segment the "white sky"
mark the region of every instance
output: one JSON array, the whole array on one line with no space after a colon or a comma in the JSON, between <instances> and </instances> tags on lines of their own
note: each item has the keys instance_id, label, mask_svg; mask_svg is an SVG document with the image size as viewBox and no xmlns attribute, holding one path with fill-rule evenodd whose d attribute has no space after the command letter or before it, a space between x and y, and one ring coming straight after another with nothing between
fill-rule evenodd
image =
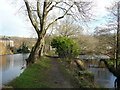
<instances>
[{"instance_id":1,"label":"white sky","mask_svg":"<svg viewBox=\"0 0 120 90\"><path fill-rule=\"evenodd\" d=\"M0 35L14 36L29 37L31 36L30 31L31 33L30 28L25 28L27 27L25 22L22 17L21 18L18 14L17 16L16 13L18 9L17 9L8 3L7 0L0 0L0 14L1 12L0 17ZM91 11L94 13L95 12L96 17L97 21L94 21L87 25L89 25L89 31L90 33L94 32L94 28L97 26L102 25L100 24L105 23L105 19L102 18L107 14L107 12L105 8L106 7L110 6L114 0L93 0L95 4L94 7L95 8Z\"/></svg>"},{"instance_id":2,"label":"white sky","mask_svg":"<svg viewBox=\"0 0 120 90\"><path fill-rule=\"evenodd\" d=\"M107 7L111 5L114 0L93 0L95 4L94 8L93 13L96 12L96 15L99 17L101 17L105 15L106 14L107 14L106 8L104 7Z\"/></svg>"},{"instance_id":3,"label":"white sky","mask_svg":"<svg viewBox=\"0 0 120 90\"><path fill-rule=\"evenodd\" d=\"M12 6L13 5L9 5L11 4L5 0L0 0L0 35L13 36L28 37L30 36L30 31L27 29L25 24L27 24L23 22L25 22L22 17L21 17L17 14L16 14L18 9L17 8Z\"/></svg>"},{"instance_id":4,"label":"white sky","mask_svg":"<svg viewBox=\"0 0 120 90\"><path fill-rule=\"evenodd\" d=\"M101 26L102 26L107 23L107 21L105 17L106 15L107 17L108 12L106 8L106 7L110 7L113 3L114 1L118 1L116 0L93 0L94 4L94 8L92 10L92 14L93 12L96 18L95 19L97 20L94 20L89 23L88 22L88 27L84 29L86 29L85 33L91 33L89 34L93 33L95 28Z\"/></svg>"}]
</instances>

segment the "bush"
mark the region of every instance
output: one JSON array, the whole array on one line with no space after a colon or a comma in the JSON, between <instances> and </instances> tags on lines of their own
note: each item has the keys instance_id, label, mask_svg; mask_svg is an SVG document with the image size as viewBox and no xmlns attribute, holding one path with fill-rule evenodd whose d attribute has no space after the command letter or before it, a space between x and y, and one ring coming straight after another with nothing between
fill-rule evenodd
<instances>
[{"instance_id":1,"label":"bush","mask_svg":"<svg viewBox=\"0 0 120 90\"><path fill-rule=\"evenodd\" d=\"M19 49L18 48L17 52L22 53L29 53L30 51L27 45L23 42Z\"/></svg>"},{"instance_id":2,"label":"bush","mask_svg":"<svg viewBox=\"0 0 120 90\"><path fill-rule=\"evenodd\" d=\"M17 51L16 47L10 47L10 49L14 55L15 53L16 55Z\"/></svg>"},{"instance_id":3,"label":"bush","mask_svg":"<svg viewBox=\"0 0 120 90\"><path fill-rule=\"evenodd\" d=\"M71 39L66 37L60 37L62 36L53 38L52 42L51 43L52 48L56 48L56 52L57 52L60 58L70 58L68 59L72 58L76 58L74 57L78 56L79 53L78 44Z\"/></svg>"}]
</instances>

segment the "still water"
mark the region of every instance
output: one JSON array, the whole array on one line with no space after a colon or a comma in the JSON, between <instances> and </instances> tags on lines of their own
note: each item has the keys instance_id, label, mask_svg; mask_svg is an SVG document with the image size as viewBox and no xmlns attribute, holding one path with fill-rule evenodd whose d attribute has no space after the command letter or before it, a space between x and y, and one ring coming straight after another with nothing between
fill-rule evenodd
<instances>
[{"instance_id":1,"label":"still water","mask_svg":"<svg viewBox=\"0 0 120 90\"><path fill-rule=\"evenodd\" d=\"M0 83L1 81L0 86L4 86L6 84L10 81L12 80L21 74L24 70L26 66L26 61L25 60L28 56L30 54L16 54L12 55L4 55L0 56L0 77L1 75L0 79Z\"/></svg>"},{"instance_id":2,"label":"still water","mask_svg":"<svg viewBox=\"0 0 120 90\"><path fill-rule=\"evenodd\" d=\"M6 84L10 81L12 80L21 74L24 70L26 66L26 62L25 60L28 56L30 54L15 54L13 55L4 55L0 56L0 86L4 86ZM88 59L87 63L89 63L85 65L88 65L85 67L88 67L88 70L95 74L95 78L94 78L97 85L100 86L108 88L113 88L114 86L114 80L117 78L111 74L113 73L111 73L105 68L96 68L91 66L98 66L98 61L94 60L89 61Z\"/></svg>"},{"instance_id":3,"label":"still water","mask_svg":"<svg viewBox=\"0 0 120 90\"><path fill-rule=\"evenodd\" d=\"M99 62L100 61L94 60L89 60L91 61L87 61L88 63L88 67L89 65L88 70L89 71L93 73L94 73L94 78L96 85L101 86L107 88L114 88L114 82L116 78L110 71L109 73L109 71L105 66L103 62L101 66L102 66L102 68L100 67Z\"/></svg>"},{"instance_id":4,"label":"still water","mask_svg":"<svg viewBox=\"0 0 120 90\"><path fill-rule=\"evenodd\" d=\"M107 70L109 69L103 68L89 68L89 72L90 71L95 74L94 81L95 79L96 85L101 86L107 88L114 88L114 82L116 78L117 77L113 76L114 75Z\"/></svg>"}]
</instances>

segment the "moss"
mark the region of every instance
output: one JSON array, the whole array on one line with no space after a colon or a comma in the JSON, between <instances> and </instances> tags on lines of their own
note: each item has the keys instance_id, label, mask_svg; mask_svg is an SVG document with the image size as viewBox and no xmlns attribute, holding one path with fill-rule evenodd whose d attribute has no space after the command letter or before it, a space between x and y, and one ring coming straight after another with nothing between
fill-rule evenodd
<instances>
[{"instance_id":1,"label":"moss","mask_svg":"<svg viewBox=\"0 0 120 90\"><path fill-rule=\"evenodd\" d=\"M82 77L83 77L87 80L89 80L89 82L94 82L94 74L88 71L80 71L79 73L81 74L78 74Z\"/></svg>"}]
</instances>

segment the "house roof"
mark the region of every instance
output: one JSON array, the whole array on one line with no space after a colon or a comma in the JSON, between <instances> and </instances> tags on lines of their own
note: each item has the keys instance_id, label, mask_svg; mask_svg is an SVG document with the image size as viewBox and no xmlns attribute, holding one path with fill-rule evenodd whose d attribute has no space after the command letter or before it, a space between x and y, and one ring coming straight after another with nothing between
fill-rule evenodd
<instances>
[{"instance_id":1,"label":"house roof","mask_svg":"<svg viewBox=\"0 0 120 90\"><path fill-rule=\"evenodd\" d=\"M4 37L0 37L0 40L11 40L8 38Z\"/></svg>"}]
</instances>

